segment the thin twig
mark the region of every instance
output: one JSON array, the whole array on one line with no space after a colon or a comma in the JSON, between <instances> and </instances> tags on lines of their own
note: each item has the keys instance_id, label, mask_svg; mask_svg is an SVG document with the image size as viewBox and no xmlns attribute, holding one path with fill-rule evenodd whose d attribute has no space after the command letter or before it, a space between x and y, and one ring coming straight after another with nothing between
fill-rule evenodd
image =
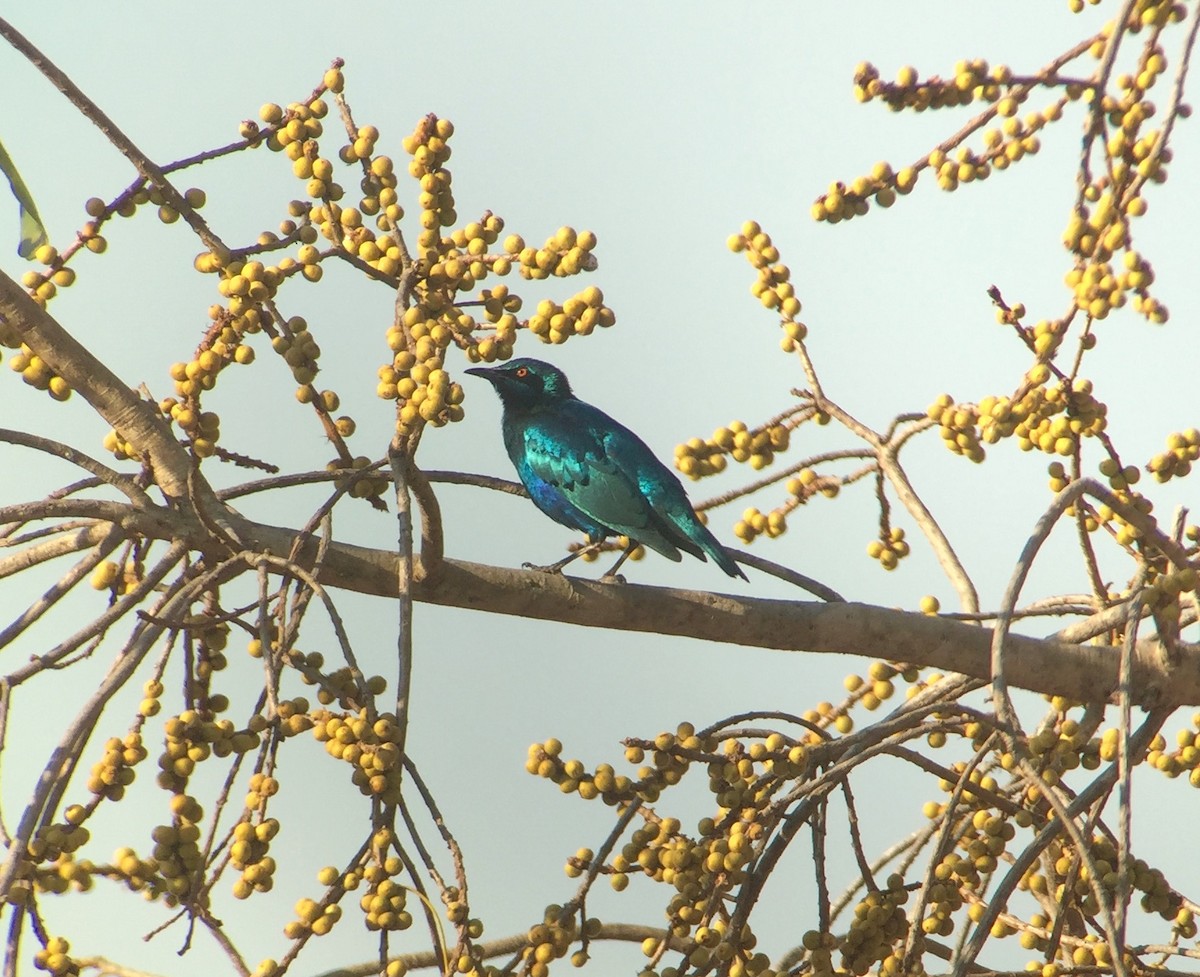
<instances>
[{"instance_id":1,"label":"thin twig","mask_svg":"<svg viewBox=\"0 0 1200 977\"><path fill-rule=\"evenodd\" d=\"M826 818L828 807L828 802L826 796L817 799L810 822L811 831L818 917L817 930L823 934L828 933L830 928L830 901L825 856L827 832Z\"/></svg>"},{"instance_id":2,"label":"thin twig","mask_svg":"<svg viewBox=\"0 0 1200 977\"><path fill-rule=\"evenodd\" d=\"M143 178L160 189L167 204L180 213L208 248L215 253L227 252L228 248L218 239L202 218L167 178L162 169L140 150L95 103L37 48L8 22L0 18L0 35L31 62L80 112L83 116L93 123L132 164Z\"/></svg>"},{"instance_id":3,"label":"thin twig","mask_svg":"<svg viewBox=\"0 0 1200 977\"><path fill-rule=\"evenodd\" d=\"M1132 661L1143 608L1144 588L1147 569L1144 565L1134 583L1126 623L1125 639L1122 643L1118 696L1119 736L1117 757L1119 802L1118 820L1118 883L1114 898L1115 926L1115 943L1124 947L1127 918L1133 890L1128 873L1132 839L1132 774L1134 759L1130 754L1130 740L1132 724Z\"/></svg>"},{"instance_id":4,"label":"thin twig","mask_svg":"<svg viewBox=\"0 0 1200 977\"><path fill-rule=\"evenodd\" d=\"M118 472L101 463L76 448L54 440L11 429L0 429L0 441L31 448L62 459L90 473L98 482L112 486L126 496L135 507L144 508L151 506L150 498L134 476Z\"/></svg>"},{"instance_id":5,"label":"thin twig","mask_svg":"<svg viewBox=\"0 0 1200 977\"><path fill-rule=\"evenodd\" d=\"M408 475L410 466L407 447L396 434L388 451L395 497L397 529L396 585L398 594L397 609L397 637L398 651L396 701L397 729L397 745L401 754L405 753L411 696L413 644L413 598L414 568L412 511Z\"/></svg>"}]
</instances>

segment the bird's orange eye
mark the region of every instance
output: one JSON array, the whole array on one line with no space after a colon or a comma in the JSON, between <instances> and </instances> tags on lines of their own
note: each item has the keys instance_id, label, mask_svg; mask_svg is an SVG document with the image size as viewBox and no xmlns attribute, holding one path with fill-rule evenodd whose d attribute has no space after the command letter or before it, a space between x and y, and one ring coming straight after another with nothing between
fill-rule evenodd
<instances>
[{"instance_id":1,"label":"bird's orange eye","mask_svg":"<svg viewBox=\"0 0 1200 977\"><path fill-rule=\"evenodd\" d=\"M518 368L514 371L514 375L518 378L524 378L529 375L529 369L523 366Z\"/></svg>"}]
</instances>

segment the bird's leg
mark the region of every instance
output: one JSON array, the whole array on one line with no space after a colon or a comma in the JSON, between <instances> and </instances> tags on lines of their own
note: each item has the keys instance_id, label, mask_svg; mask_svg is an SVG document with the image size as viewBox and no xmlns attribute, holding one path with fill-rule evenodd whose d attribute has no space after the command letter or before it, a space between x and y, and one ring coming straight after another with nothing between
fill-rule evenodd
<instances>
[{"instance_id":1,"label":"bird's leg","mask_svg":"<svg viewBox=\"0 0 1200 977\"><path fill-rule=\"evenodd\" d=\"M550 565L537 565L527 561L522 564L523 568L551 574L561 574L564 567L585 554L597 548L603 543L603 539L592 541Z\"/></svg>"},{"instance_id":2,"label":"bird's leg","mask_svg":"<svg viewBox=\"0 0 1200 977\"><path fill-rule=\"evenodd\" d=\"M538 565L531 562L526 562L522 563L522 568L550 574L561 574L563 567L571 563L581 555L582 550L569 554L561 560L549 565Z\"/></svg>"},{"instance_id":3,"label":"bird's leg","mask_svg":"<svg viewBox=\"0 0 1200 977\"><path fill-rule=\"evenodd\" d=\"M635 540L631 540L629 544L625 549L614 565L600 579L606 581L625 583L624 578L618 575L618 570L640 544Z\"/></svg>"}]
</instances>

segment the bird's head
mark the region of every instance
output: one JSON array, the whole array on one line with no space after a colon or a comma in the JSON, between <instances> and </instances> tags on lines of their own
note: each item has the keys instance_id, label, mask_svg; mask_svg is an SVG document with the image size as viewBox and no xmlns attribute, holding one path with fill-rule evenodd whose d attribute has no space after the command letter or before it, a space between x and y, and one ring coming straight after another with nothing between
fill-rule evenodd
<instances>
[{"instance_id":1,"label":"bird's head","mask_svg":"<svg viewBox=\"0 0 1200 977\"><path fill-rule=\"evenodd\" d=\"M483 377L491 383L506 408L528 408L551 404L572 398L572 394L568 379L562 371L547 362L529 358L518 358L493 368L472 368L464 372Z\"/></svg>"}]
</instances>

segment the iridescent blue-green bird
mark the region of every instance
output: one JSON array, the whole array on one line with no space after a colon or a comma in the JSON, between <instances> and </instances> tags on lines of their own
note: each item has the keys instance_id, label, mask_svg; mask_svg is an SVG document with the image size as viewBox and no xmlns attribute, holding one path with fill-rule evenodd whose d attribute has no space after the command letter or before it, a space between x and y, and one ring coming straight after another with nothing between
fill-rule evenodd
<instances>
[{"instance_id":1,"label":"iridescent blue-green bird","mask_svg":"<svg viewBox=\"0 0 1200 977\"><path fill-rule=\"evenodd\" d=\"M705 561L710 556L726 574L747 579L732 557L699 520L679 480L637 435L597 408L576 398L563 371L537 359L519 358L494 368L476 368L465 371L490 381L503 405L502 430L506 450L534 504L554 521L585 534L593 544L617 534L629 537L630 545L606 576L613 576L639 542L677 563L683 551ZM579 553L542 569L557 573Z\"/></svg>"}]
</instances>

